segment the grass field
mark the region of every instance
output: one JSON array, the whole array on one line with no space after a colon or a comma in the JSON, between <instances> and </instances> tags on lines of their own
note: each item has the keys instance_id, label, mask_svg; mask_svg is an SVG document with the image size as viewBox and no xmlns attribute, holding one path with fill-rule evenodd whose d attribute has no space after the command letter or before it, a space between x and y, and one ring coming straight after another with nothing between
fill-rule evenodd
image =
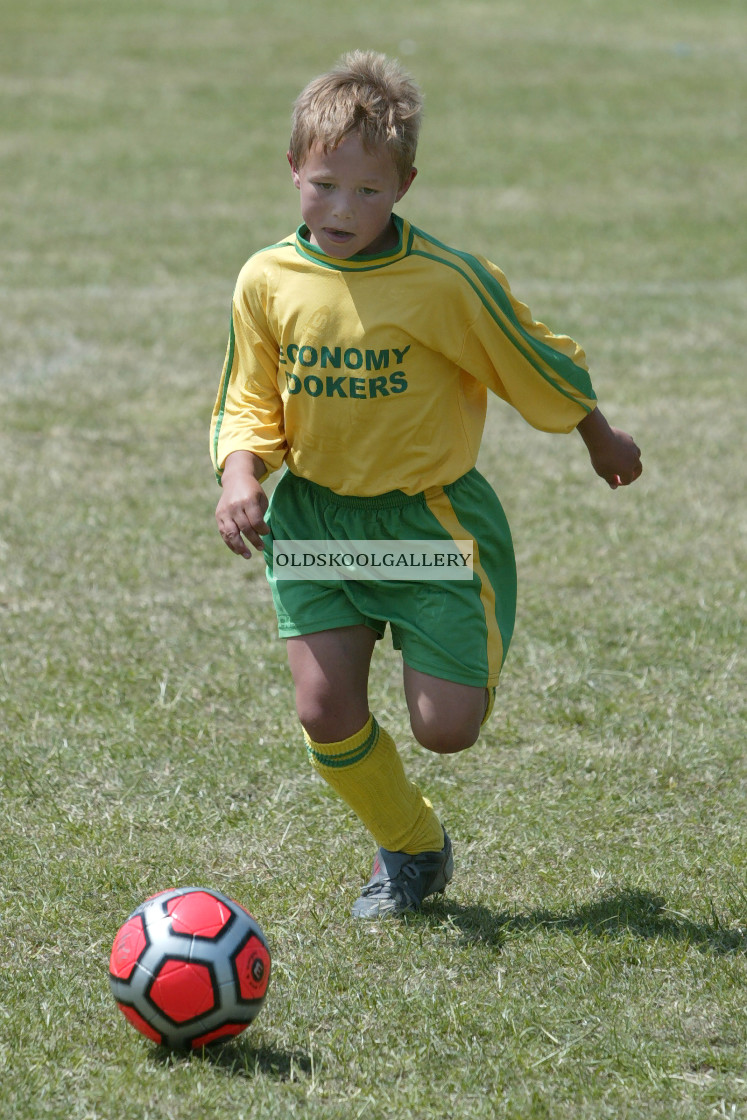
<instances>
[{"instance_id":1,"label":"grass field","mask_svg":"<svg viewBox=\"0 0 747 1120\"><path fill-rule=\"evenodd\" d=\"M747 20L737 0L529 0L347 4L290 0L6 0L0 16L0 844L0 1117L81 1120L508 1118L512 1120L686 1120L747 1117L747 788L744 692L747 283L745 279L744 105ZM373 853L358 823L309 772L261 566L233 558L215 533L206 430L222 362L233 281L246 256L297 225L297 202L284 159L291 101L300 86L344 50L362 44L400 56L423 84L428 104L417 181L402 212L443 240L494 258L539 318L583 341L606 414L643 446L645 473L636 487L613 494L591 472L580 440L536 434L500 402L492 403L480 466L501 495L514 531L520 574L519 619L494 718L476 749L451 759L429 756L409 741L397 657L387 646L375 658L372 702L453 835L458 869L448 894L408 921L360 929L347 916ZM261 920L273 950L274 978L263 1014L238 1042L203 1058L164 1055L127 1026L108 992L107 957L117 927L146 894L187 882L214 886L242 900Z\"/></svg>"}]
</instances>

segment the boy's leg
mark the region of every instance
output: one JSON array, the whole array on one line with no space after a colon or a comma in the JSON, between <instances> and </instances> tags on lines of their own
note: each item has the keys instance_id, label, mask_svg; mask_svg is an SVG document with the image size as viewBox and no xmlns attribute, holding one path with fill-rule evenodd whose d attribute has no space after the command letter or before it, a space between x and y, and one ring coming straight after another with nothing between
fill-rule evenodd
<instances>
[{"instance_id":1,"label":"boy's leg","mask_svg":"<svg viewBox=\"0 0 747 1120\"><path fill-rule=\"evenodd\" d=\"M366 626L351 626L288 639L288 656L296 690L297 710L307 736L307 747L312 765L355 812L382 848L413 854L442 849L444 833L430 803L406 776L399 753L390 735L380 727L368 710L367 686L369 669L376 633Z\"/></svg>"},{"instance_id":2,"label":"boy's leg","mask_svg":"<svg viewBox=\"0 0 747 1120\"><path fill-rule=\"evenodd\" d=\"M366 626L352 626L288 639L288 656L296 688L297 710L306 733L309 757L314 768L355 812L379 846L373 877L353 909L357 917L372 918L417 908L426 895L443 889L450 878L452 865L451 846L430 803L407 777L394 741L368 711L367 690L368 671L376 634Z\"/></svg>"},{"instance_id":3,"label":"boy's leg","mask_svg":"<svg viewBox=\"0 0 747 1120\"><path fill-rule=\"evenodd\" d=\"M459 752L472 746L476 741L487 713L492 692L484 687L467 685L439 678L415 669L405 663L403 671L404 687L413 733L420 744L436 753L450 754Z\"/></svg>"},{"instance_id":4,"label":"boy's leg","mask_svg":"<svg viewBox=\"0 0 747 1120\"><path fill-rule=\"evenodd\" d=\"M366 625L350 625L287 639L287 655L295 687L297 712L304 729L312 740L329 743L346 739L361 729L369 718L368 683L370 664L377 637L376 632Z\"/></svg>"}]
</instances>

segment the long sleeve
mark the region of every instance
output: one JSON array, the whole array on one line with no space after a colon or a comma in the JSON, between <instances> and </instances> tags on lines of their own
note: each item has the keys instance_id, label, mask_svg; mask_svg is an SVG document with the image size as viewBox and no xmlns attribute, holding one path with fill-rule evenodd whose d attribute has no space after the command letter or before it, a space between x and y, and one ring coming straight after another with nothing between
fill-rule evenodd
<instances>
[{"instance_id":1,"label":"long sleeve","mask_svg":"<svg viewBox=\"0 0 747 1120\"><path fill-rule=\"evenodd\" d=\"M249 450L263 460L269 472L281 467L288 449L285 437L283 401L277 383L279 347L273 339L260 304L251 302L240 276L233 302L228 346L219 388L212 416L210 444L214 468L219 479L227 457L235 450Z\"/></svg>"}]
</instances>

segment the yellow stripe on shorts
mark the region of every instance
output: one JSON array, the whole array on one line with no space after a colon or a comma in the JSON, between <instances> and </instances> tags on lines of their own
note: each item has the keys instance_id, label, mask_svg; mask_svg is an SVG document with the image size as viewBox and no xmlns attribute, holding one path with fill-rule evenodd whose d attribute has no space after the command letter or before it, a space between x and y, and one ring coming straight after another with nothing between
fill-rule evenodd
<instances>
[{"instance_id":1,"label":"yellow stripe on shorts","mask_svg":"<svg viewBox=\"0 0 747 1120\"><path fill-rule=\"evenodd\" d=\"M478 541L461 524L450 499L441 487L434 487L425 490L424 495L427 507L447 533L455 540L471 539L474 543L473 566L481 584L480 599L484 610L487 634L488 677L487 686L491 687L498 683L504 655L502 638L496 616L496 595L491 582L480 561Z\"/></svg>"}]
</instances>

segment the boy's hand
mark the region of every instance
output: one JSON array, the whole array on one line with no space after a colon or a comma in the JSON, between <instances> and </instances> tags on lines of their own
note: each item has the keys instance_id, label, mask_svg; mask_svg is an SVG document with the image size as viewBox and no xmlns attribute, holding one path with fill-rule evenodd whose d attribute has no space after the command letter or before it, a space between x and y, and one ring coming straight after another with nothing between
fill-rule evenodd
<instances>
[{"instance_id":1,"label":"boy's hand","mask_svg":"<svg viewBox=\"0 0 747 1120\"><path fill-rule=\"evenodd\" d=\"M258 480L265 472L264 463L250 452L238 451L228 455L222 477L222 494L216 508L216 518L219 531L226 545L236 554L250 560L252 553L244 538L258 550L263 550L262 536L270 531L263 518L269 503L266 495Z\"/></svg>"},{"instance_id":2,"label":"boy's hand","mask_svg":"<svg viewBox=\"0 0 747 1120\"><path fill-rule=\"evenodd\" d=\"M587 447L594 469L608 484L612 489L631 484L642 474L642 467L640 450L630 435L620 430L611 428L598 408L580 422L577 429Z\"/></svg>"}]
</instances>

